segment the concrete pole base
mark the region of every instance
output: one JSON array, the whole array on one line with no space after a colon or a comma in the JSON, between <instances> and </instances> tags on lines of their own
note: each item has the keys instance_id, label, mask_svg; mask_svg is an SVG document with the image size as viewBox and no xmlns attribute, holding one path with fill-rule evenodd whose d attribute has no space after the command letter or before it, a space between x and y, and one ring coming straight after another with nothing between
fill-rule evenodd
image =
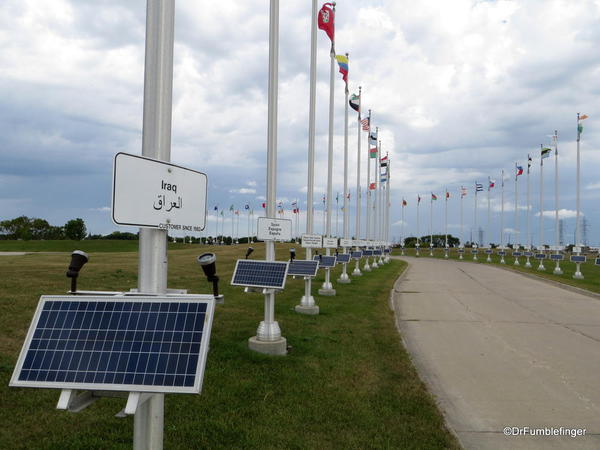
<instances>
[{"instance_id":1,"label":"concrete pole base","mask_svg":"<svg viewBox=\"0 0 600 450\"><path fill-rule=\"evenodd\" d=\"M517 266L521 265L520 264L518 260L519 259L515 259L514 265Z\"/></svg>"},{"instance_id":2,"label":"concrete pole base","mask_svg":"<svg viewBox=\"0 0 600 450\"><path fill-rule=\"evenodd\" d=\"M473 257L474 262L475 261L479 260L478 259L476 255L474 256Z\"/></svg>"},{"instance_id":3,"label":"concrete pole base","mask_svg":"<svg viewBox=\"0 0 600 450\"><path fill-rule=\"evenodd\" d=\"M335 296L336 294L336 290L331 288L323 288L318 290L319 295L328 296Z\"/></svg>"},{"instance_id":4,"label":"concrete pole base","mask_svg":"<svg viewBox=\"0 0 600 450\"><path fill-rule=\"evenodd\" d=\"M342 273L340 277L337 281L338 283L343 284L350 284L351 282L351 281L347 274L343 274ZM345 279L344 276L345 275Z\"/></svg>"},{"instance_id":5,"label":"concrete pole base","mask_svg":"<svg viewBox=\"0 0 600 450\"><path fill-rule=\"evenodd\" d=\"M462 260L464 259L463 254L459 254L459 259Z\"/></svg>"},{"instance_id":6,"label":"concrete pole base","mask_svg":"<svg viewBox=\"0 0 600 450\"><path fill-rule=\"evenodd\" d=\"M287 354L287 340L282 337L274 341L261 341L255 336L248 339L248 346L250 350L265 354L272 355L278 355L282 356Z\"/></svg>"},{"instance_id":7,"label":"concrete pole base","mask_svg":"<svg viewBox=\"0 0 600 450\"><path fill-rule=\"evenodd\" d=\"M528 258L526 262L525 261L524 267L529 268L533 267L532 266Z\"/></svg>"},{"instance_id":8,"label":"concrete pole base","mask_svg":"<svg viewBox=\"0 0 600 450\"><path fill-rule=\"evenodd\" d=\"M544 271L546 270L544 265L542 264L540 264L537 269L539 271Z\"/></svg>"},{"instance_id":9,"label":"concrete pole base","mask_svg":"<svg viewBox=\"0 0 600 450\"><path fill-rule=\"evenodd\" d=\"M359 270L361 269L355 268L351 274L353 276L362 276L362 272Z\"/></svg>"},{"instance_id":10,"label":"concrete pole base","mask_svg":"<svg viewBox=\"0 0 600 450\"><path fill-rule=\"evenodd\" d=\"M574 275L573 276L574 279L584 279L584 277L580 270L580 263L577 263L576 266L576 271Z\"/></svg>"},{"instance_id":11,"label":"concrete pole base","mask_svg":"<svg viewBox=\"0 0 600 450\"><path fill-rule=\"evenodd\" d=\"M500 261L501 264L506 264L505 260L504 259L503 257Z\"/></svg>"},{"instance_id":12,"label":"concrete pole base","mask_svg":"<svg viewBox=\"0 0 600 450\"><path fill-rule=\"evenodd\" d=\"M296 305L295 307L295 311L300 314L311 315L318 315L319 313L319 307L315 305L313 306Z\"/></svg>"},{"instance_id":13,"label":"concrete pole base","mask_svg":"<svg viewBox=\"0 0 600 450\"><path fill-rule=\"evenodd\" d=\"M371 267L368 265L366 265L363 267L363 271L368 272L370 272L371 271Z\"/></svg>"},{"instance_id":14,"label":"concrete pole base","mask_svg":"<svg viewBox=\"0 0 600 450\"><path fill-rule=\"evenodd\" d=\"M376 261L375 261L371 264L371 268L373 269L378 268L378 265Z\"/></svg>"},{"instance_id":15,"label":"concrete pole base","mask_svg":"<svg viewBox=\"0 0 600 450\"><path fill-rule=\"evenodd\" d=\"M563 272L559 265L557 263L557 265L553 271L554 274L561 275L563 274Z\"/></svg>"}]
</instances>

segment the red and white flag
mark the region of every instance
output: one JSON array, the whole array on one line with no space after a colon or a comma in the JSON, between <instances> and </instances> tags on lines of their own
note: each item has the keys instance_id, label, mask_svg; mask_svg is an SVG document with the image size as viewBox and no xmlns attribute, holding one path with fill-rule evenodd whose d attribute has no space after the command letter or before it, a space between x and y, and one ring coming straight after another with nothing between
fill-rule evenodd
<instances>
[{"instance_id":1,"label":"red and white flag","mask_svg":"<svg viewBox=\"0 0 600 450\"><path fill-rule=\"evenodd\" d=\"M325 3L319 11L318 16L318 28L326 32L333 44L334 41L334 36L335 32L334 19L335 12L333 3Z\"/></svg>"}]
</instances>

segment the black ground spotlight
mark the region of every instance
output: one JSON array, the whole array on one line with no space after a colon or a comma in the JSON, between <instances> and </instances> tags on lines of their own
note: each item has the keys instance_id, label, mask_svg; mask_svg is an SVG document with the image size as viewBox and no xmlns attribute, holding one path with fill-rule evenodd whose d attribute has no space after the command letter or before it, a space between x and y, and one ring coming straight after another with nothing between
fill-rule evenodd
<instances>
[{"instance_id":1,"label":"black ground spotlight","mask_svg":"<svg viewBox=\"0 0 600 450\"><path fill-rule=\"evenodd\" d=\"M219 278L216 274L216 255L213 253L205 253L197 257L197 263L201 266L204 273L207 278L207 282L212 282L213 286L213 295L216 301L220 300L221 304L224 296L219 295L218 286Z\"/></svg>"},{"instance_id":2,"label":"black ground spotlight","mask_svg":"<svg viewBox=\"0 0 600 450\"><path fill-rule=\"evenodd\" d=\"M290 262L291 262L295 259L296 255L296 251L295 248L290 248Z\"/></svg>"},{"instance_id":3,"label":"black ground spotlight","mask_svg":"<svg viewBox=\"0 0 600 450\"><path fill-rule=\"evenodd\" d=\"M88 255L84 252L79 250L74 250L71 255L71 259L66 276L71 279L71 293L76 293L77 289L77 278L82 267L87 263L89 259Z\"/></svg>"},{"instance_id":4,"label":"black ground spotlight","mask_svg":"<svg viewBox=\"0 0 600 450\"><path fill-rule=\"evenodd\" d=\"M245 255L245 259L249 259L248 258L253 251L254 251L253 247L248 247L248 248Z\"/></svg>"}]
</instances>

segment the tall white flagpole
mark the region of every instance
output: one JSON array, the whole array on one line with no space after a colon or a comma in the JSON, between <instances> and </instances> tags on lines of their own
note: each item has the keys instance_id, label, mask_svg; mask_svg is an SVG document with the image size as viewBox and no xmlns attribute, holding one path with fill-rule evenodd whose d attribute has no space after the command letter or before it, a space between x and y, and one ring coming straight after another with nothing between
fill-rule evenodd
<instances>
[{"instance_id":1,"label":"tall white flagpole","mask_svg":"<svg viewBox=\"0 0 600 450\"><path fill-rule=\"evenodd\" d=\"M445 228L444 226L445 234L444 252L445 254L443 258L448 259L449 255L448 254L449 250L448 239L448 192L447 188L444 189L445 205Z\"/></svg>"},{"instance_id":2,"label":"tall white flagpole","mask_svg":"<svg viewBox=\"0 0 600 450\"><path fill-rule=\"evenodd\" d=\"M390 209L391 205L390 200L390 189L391 167L391 162L389 158L387 159L386 174L386 205L385 212L386 210L385 221L385 227L386 225L385 232L384 241L386 242L386 246L389 245L390 239ZM385 262L389 262L390 258L388 253L385 258Z\"/></svg>"},{"instance_id":3,"label":"tall white flagpole","mask_svg":"<svg viewBox=\"0 0 600 450\"><path fill-rule=\"evenodd\" d=\"M344 126L344 179L343 202L343 237L345 240L349 239L349 226L348 203L348 134L349 94L347 82L345 84L345 95ZM338 279L338 283L347 284L351 281L347 273L347 263L343 263L342 273ZM344 246L343 249L343 253L348 253L348 247ZM347 53L345 55L349 60L349 54Z\"/></svg>"},{"instance_id":4,"label":"tall white flagpole","mask_svg":"<svg viewBox=\"0 0 600 450\"><path fill-rule=\"evenodd\" d=\"M335 237L338 238L339 238L339 226L338 228L339 220L339 192L337 192L336 195L336 218Z\"/></svg>"},{"instance_id":5,"label":"tall white flagpole","mask_svg":"<svg viewBox=\"0 0 600 450\"><path fill-rule=\"evenodd\" d=\"M473 239L473 241L477 241L478 232L477 225L477 205L478 189L478 185L477 181L475 185L474 206L474 226L475 236L477 236ZM473 252L473 260L477 260L477 254ZM473 242L471 242L472 248L473 246Z\"/></svg>"},{"instance_id":6,"label":"tall white flagpole","mask_svg":"<svg viewBox=\"0 0 600 450\"><path fill-rule=\"evenodd\" d=\"M172 99L173 69L174 25L175 1L147 0L143 119L142 155L148 157L164 161L170 161L171 149ZM139 234L138 291L144 293L165 294L167 287L167 231L158 229L141 228ZM148 401L139 406L134 417L134 448L139 449L144 448L163 449L164 411L164 394L154 394Z\"/></svg>"},{"instance_id":7,"label":"tall white flagpole","mask_svg":"<svg viewBox=\"0 0 600 450\"><path fill-rule=\"evenodd\" d=\"M543 227L544 223L544 214L543 191L543 161L544 159L540 153L540 203L539 207L540 209L540 213L539 228L540 226L539 235L539 246L538 250L542 253L545 253L544 238L544 231ZM544 261L545 260L541 259L537 270L545 270ZM543 144L540 145L541 150L543 150Z\"/></svg>"},{"instance_id":8,"label":"tall white flagpole","mask_svg":"<svg viewBox=\"0 0 600 450\"><path fill-rule=\"evenodd\" d=\"M484 240L484 247L491 246L491 206L490 201L491 181L491 177L488 176L487 202L487 223L486 228L485 237L488 242L486 243ZM487 262L491 262L491 254L488 252L486 260Z\"/></svg>"},{"instance_id":9,"label":"tall white flagpole","mask_svg":"<svg viewBox=\"0 0 600 450\"><path fill-rule=\"evenodd\" d=\"M251 241L250 236L251 238L250 219L250 208L248 208L247 211L247 242L249 245Z\"/></svg>"},{"instance_id":10,"label":"tall white flagpole","mask_svg":"<svg viewBox=\"0 0 600 450\"><path fill-rule=\"evenodd\" d=\"M361 122L362 92L362 88L360 85L358 98L359 110L357 116L357 131L358 135L357 142L357 170L356 193L356 208L355 239L359 241L361 234L361 188L360 184L361 166L361 136L362 126ZM352 273L353 276L361 276L362 274L360 267L360 259L356 259L355 267ZM355 250L360 252L360 247L356 246Z\"/></svg>"},{"instance_id":11,"label":"tall white flagpole","mask_svg":"<svg viewBox=\"0 0 600 450\"><path fill-rule=\"evenodd\" d=\"M370 235L372 210L371 212L371 194L370 183L371 161L371 138L370 140L371 132L371 127L372 123L371 118L371 110L369 110L369 126L367 142L368 144L367 167L367 184L366 188L367 190L366 213L365 217L366 227L366 232L365 234L367 243L370 247L370 241L371 237ZM369 263L369 258L368 255L365 259L365 263L363 269L364 271L368 272L372 270Z\"/></svg>"},{"instance_id":12,"label":"tall white flagpole","mask_svg":"<svg viewBox=\"0 0 600 450\"><path fill-rule=\"evenodd\" d=\"M403 199L401 213L401 253L402 257L404 254L404 241L405 237L404 232L404 225L405 217L404 210L405 212L404 197Z\"/></svg>"},{"instance_id":13,"label":"tall white flagpole","mask_svg":"<svg viewBox=\"0 0 600 450\"><path fill-rule=\"evenodd\" d=\"M419 256L420 238L420 230L419 232L420 224L420 213L419 215L420 209L420 195L418 194L417 206L416 227L417 234L416 239L416 250L415 252L416 256Z\"/></svg>"},{"instance_id":14,"label":"tall white flagpole","mask_svg":"<svg viewBox=\"0 0 600 450\"><path fill-rule=\"evenodd\" d=\"M560 247L559 226L559 183L558 160L558 134L556 129L553 138L552 136L555 149L555 243L556 249L555 251L557 255L560 254L559 245ZM559 275L563 273L562 269L560 267L560 262L557 258L555 267L553 273Z\"/></svg>"},{"instance_id":15,"label":"tall white flagpole","mask_svg":"<svg viewBox=\"0 0 600 450\"><path fill-rule=\"evenodd\" d=\"M531 207L530 192L530 175L531 157L528 153L527 181L527 202L526 225L526 244L531 251L533 242L532 235L530 225L530 218L532 206ZM532 267L529 256L526 257L525 267L530 268Z\"/></svg>"},{"instance_id":16,"label":"tall white flagpole","mask_svg":"<svg viewBox=\"0 0 600 450\"><path fill-rule=\"evenodd\" d=\"M504 170L502 170L501 173L501 211L500 235L500 249L503 253L505 252L504 243L504 186ZM500 264L505 264L504 254L501 254Z\"/></svg>"},{"instance_id":17,"label":"tall white flagpole","mask_svg":"<svg viewBox=\"0 0 600 450\"><path fill-rule=\"evenodd\" d=\"M515 209L514 213L515 217L514 216L515 230L515 242L513 246L513 252L519 250L520 246L519 237L520 239L519 225L518 202L518 186L517 163L515 163ZM514 265L520 265L518 256L516 255Z\"/></svg>"},{"instance_id":18,"label":"tall white flagpole","mask_svg":"<svg viewBox=\"0 0 600 450\"><path fill-rule=\"evenodd\" d=\"M277 152L278 64L279 42L279 0L270 0L269 44L268 109L267 152L267 183L266 214L268 218L276 218L276 194ZM286 339L281 336L281 331L278 323L275 319L275 290L266 290L264 304L264 319L258 326L256 336L249 338L249 349L266 354L286 355L287 351ZM266 261L275 261L275 241L265 241Z\"/></svg>"},{"instance_id":19,"label":"tall white flagpole","mask_svg":"<svg viewBox=\"0 0 600 450\"><path fill-rule=\"evenodd\" d=\"M373 206L372 217L373 215L373 227L372 231L373 241L379 240L379 201L381 197L379 193L380 183L380 152L381 142L379 139L376 143L376 147L377 151L375 160L374 165L374 180L375 188L373 192L375 196ZM378 260L377 256L373 255L373 261L371 265L372 268L379 268ZM379 136L378 132L378 128L376 128L377 132L377 137Z\"/></svg>"},{"instance_id":20,"label":"tall white flagpole","mask_svg":"<svg viewBox=\"0 0 600 450\"><path fill-rule=\"evenodd\" d=\"M580 201L580 150L581 122L582 119L579 112L577 114L577 130L576 173L576 240L575 245L576 249L581 251L582 244L581 240ZM576 265L576 270L573 276L576 279L583 279L584 277L580 270L580 264L579 261ZM578 255L580 251L575 251Z\"/></svg>"},{"instance_id":21,"label":"tall white flagpole","mask_svg":"<svg viewBox=\"0 0 600 450\"><path fill-rule=\"evenodd\" d=\"M463 193L464 187L461 186L460 199L460 240L461 238L460 246L460 250L464 250L464 211L463 201L464 197ZM463 253L459 251L459 259L463 259Z\"/></svg>"},{"instance_id":22,"label":"tall white flagpole","mask_svg":"<svg viewBox=\"0 0 600 450\"><path fill-rule=\"evenodd\" d=\"M378 194L378 219L379 223L377 241L383 241L384 210L383 205L384 204L383 199L384 184L382 181L381 173L382 143L380 139L379 141L377 167ZM378 262L380 267L383 263L383 256L379 255Z\"/></svg>"},{"instance_id":23,"label":"tall white flagpole","mask_svg":"<svg viewBox=\"0 0 600 450\"><path fill-rule=\"evenodd\" d=\"M333 148L334 126L334 116L335 72L335 34L331 42L330 63L330 83L329 106L329 122L328 145L328 161L327 184L327 191L326 206L327 208L325 237L332 237L331 216L332 211L333 171ZM325 268L325 280L321 288L318 292L322 295L333 296L336 292L330 280L331 275L330 268ZM326 255L331 256L331 248L326 248ZM335 3L333 3L332 9L335 13Z\"/></svg>"},{"instance_id":24,"label":"tall white flagpole","mask_svg":"<svg viewBox=\"0 0 600 450\"><path fill-rule=\"evenodd\" d=\"M431 193L430 204L430 219L429 223L430 245L429 244L430 250L430 256L433 256L433 234L432 236L433 231L432 227L433 207L433 193Z\"/></svg>"}]
</instances>

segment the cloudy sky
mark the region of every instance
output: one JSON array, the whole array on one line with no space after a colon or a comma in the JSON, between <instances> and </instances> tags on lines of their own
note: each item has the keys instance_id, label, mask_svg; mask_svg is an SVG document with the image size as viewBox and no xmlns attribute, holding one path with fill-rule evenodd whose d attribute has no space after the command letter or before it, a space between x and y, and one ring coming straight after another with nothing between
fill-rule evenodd
<instances>
[{"instance_id":1,"label":"cloudy sky","mask_svg":"<svg viewBox=\"0 0 600 450\"><path fill-rule=\"evenodd\" d=\"M510 234L514 225L514 162L526 165L527 153L534 155L531 182L533 240L537 240L539 225L539 145L551 143L549 135L558 129L560 161L560 205L567 241L573 241L575 198L576 112L588 114L582 137L582 210L587 219L589 244L600 245L600 153L600 1L517 0L479 1L340 0L337 5L337 53L350 52L350 90L363 86L363 107L373 109L373 124L379 126L383 149L392 160L392 237L401 237L401 199L406 198L404 234L416 233L416 196L421 193L421 233L429 232L429 192L441 197L434 205L433 232L443 232L443 191L449 189L449 230L456 235L460 228L458 192L462 184L470 190L464 201L464 232L467 239L474 221L473 190L475 181L485 183L489 175L498 182L492 191L490 240L499 241L500 172L505 169L505 226ZM45 218L57 226L81 216L92 233L137 230L114 225L110 219L112 160L116 152L141 153L145 16L145 0L3 0L0 15L0 220L23 215ZM209 208L251 205L257 212L265 194L269 1L263 0L212 2L176 1L172 162L205 172L209 178ZM311 1L281 1L280 24L278 197L289 211L295 198L305 210L306 198L310 31ZM319 209L326 184L329 76L328 37L320 31L318 42L316 205ZM334 192L343 190L344 84L336 73ZM554 158L544 160L544 234L552 236L554 199ZM352 114L349 130L351 204L356 198L356 114ZM478 225L487 226L487 192L479 197ZM521 228L525 227L525 177L520 177ZM366 136L363 132L362 166L366 165ZM208 234L214 234L214 220L209 221Z\"/></svg>"}]
</instances>

